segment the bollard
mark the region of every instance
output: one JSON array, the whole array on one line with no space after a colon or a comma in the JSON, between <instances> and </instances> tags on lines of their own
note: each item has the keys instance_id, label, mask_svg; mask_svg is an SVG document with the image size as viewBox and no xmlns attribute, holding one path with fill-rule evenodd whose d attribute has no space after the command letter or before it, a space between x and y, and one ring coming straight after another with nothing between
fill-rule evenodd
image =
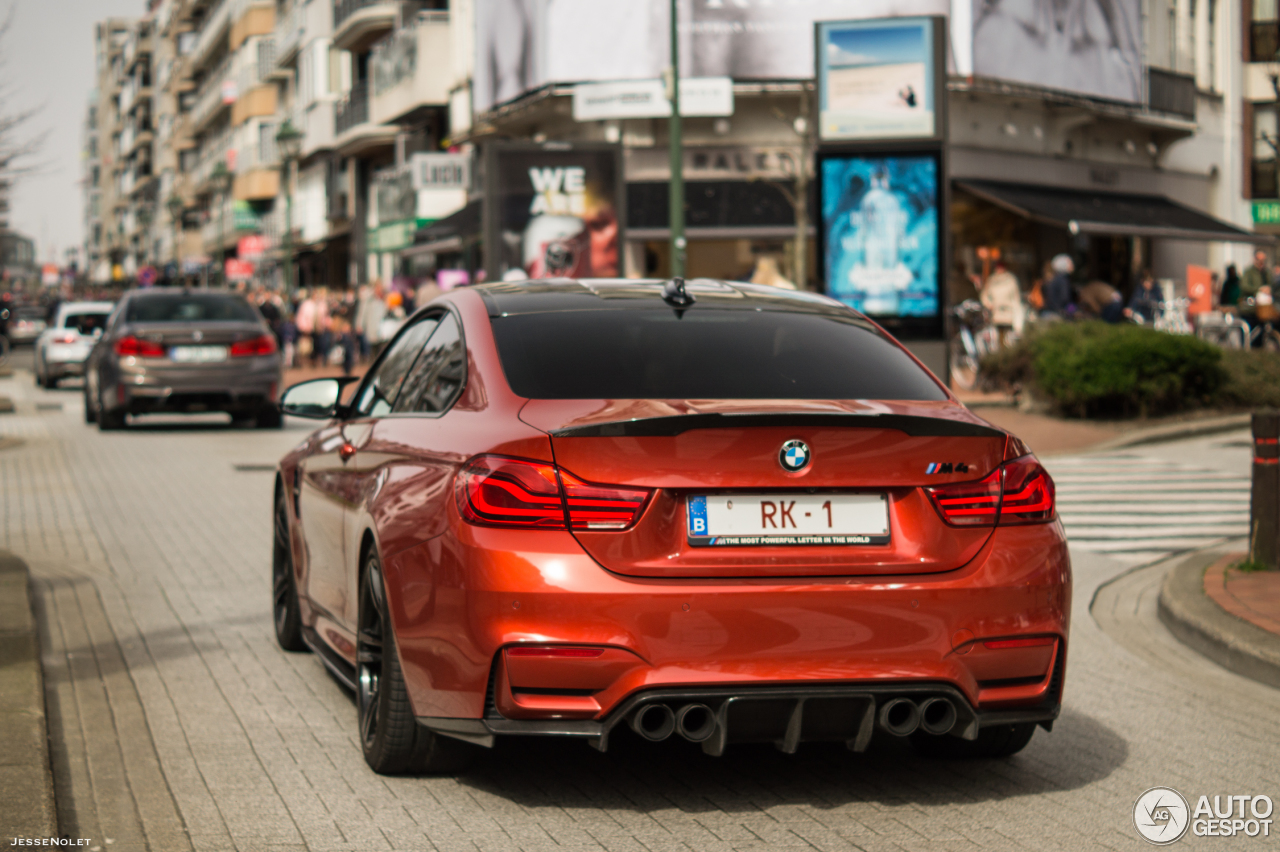
<instances>
[{"instance_id":1,"label":"bollard","mask_svg":"<svg viewBox=\"0 0 1280 852\"><path fill-rule=\"evenodd\" d=\"M1253 442L1250 540L1250 561L1269 569L1280 567L1280 456L1280 411L1267 409L1253 414L1251 419Z\"/></svg>"}]
</instances>

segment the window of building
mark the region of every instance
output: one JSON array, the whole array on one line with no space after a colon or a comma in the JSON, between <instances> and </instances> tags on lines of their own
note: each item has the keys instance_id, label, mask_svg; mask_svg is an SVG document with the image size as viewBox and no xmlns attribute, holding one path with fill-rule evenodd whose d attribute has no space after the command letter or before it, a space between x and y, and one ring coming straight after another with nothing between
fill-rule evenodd
<instances>
[{"instance_id":1,"label":"window of building","mask_svg":"<svg viewBox=\"0 0 1280 852\"><path fill-rule=\"evenodd\" d=\"M1277 135L1277 109L1275 104L1254 105L1253 114L1252 197L1257 198L1275 198L1280 196L1278 192L1276 164L1277 153L1280 148L1280 139Z\"/></svg>"},{"instance_id":2,"label":"window of building","mask_svg":"<svg viewBox=\"0 0 1280 852\"><path fill-rule=\"evenodd\" d=\"M1254 62L1266 62L1275 61L1280 53L1280 21L1278 17L1278 0L1254 0L1250 37L1250 60Z\"/></svg>"}]
</instances>

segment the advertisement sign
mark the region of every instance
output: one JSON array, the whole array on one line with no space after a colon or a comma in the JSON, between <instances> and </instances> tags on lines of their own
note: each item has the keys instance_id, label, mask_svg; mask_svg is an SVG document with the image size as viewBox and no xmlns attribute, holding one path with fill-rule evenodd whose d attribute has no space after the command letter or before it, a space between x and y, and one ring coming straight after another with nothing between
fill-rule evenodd
<instances>
[{"instance_id":1,"label":"advertisement sign","mask_svg":"<svg viewBox=\"0 0 1280 852\"><path fill-rule=\"evenodd\" d=\"M547 83L660 79L669 62L670 0L475 0L476 58L473 86L474 107L478 114ZM691 78L721 77L737 80L810 80L814 72L813 28L816 21L949 14L952 0L687 0L678 4L681 75Z\"/></svg>"},{"instance_id":2,"label":"advertisement sign","mask_svg":"<svg viewBox=\"0 0 1280 852\"><path fill-rule=\"evenodd\" d=\"M893 327L912 326L933 328L941 321L940 230L941 164L937 152L892 154L832 153L819 156L822 246L828 295Z\"/></svg>"},{"instance_id":3,"label":"advertisement sign","mask_svg":"<svg viewBox=\"0 0 1280 852\"><path fill-rule=\"evenodd\" d=\"M239 238L237 245L237 256L242 260L255 261L261 259L267 248L267 238L260 235L249 235Z\"/></svg>"},{"instance_id":4,"label":"advertisement sign","mask_svg":"<svg viewBox=\"0 0 1280 852\"><path fill-rule=\"evenodd\" d=\"M938 79L933 18L896 18L873 21L824 22L817 25L817 85L820 110L818 136L824 141L900 138L932 138L938 136L935 106Z\"/></svg>"},{"instance_id":5,"label":"advertisement sign","mask_svg":"<svg viewBox=\"0 0 1280 852\"><path fill-rule=\"evenodd\" d=\"M412 186L414 190L433 189L468 189L470 185L470 155L445 153L415 153L411 159L411 174Z\"/></svg>"},{"instance_id":6,"label":"advertisement sign","mask_svg":"<svg viewBox=\"0 0 1280 852\"><path fill-rule=\"evenodd\" d=\"M254 264L249 261L242 260L235 258L228 258L225 262L225 274L226 280L232 282L245 281L249 281L253 278L254 270Z\"/></svg>"},{"instance_id":7,"label":"advertisement sign","mask_svg":"<svg viewBox=\"0 0 1280 852\"><path fill-rule=\"evenodd\" d=\"M560 277L618 277L622 236L622 164L618 146L493 144L488 150L487 174L493 176L486 200L487 245L495 247L487 259L488 275L494 280L518 266L531 278Z\"/></svg>"},{"instance_id":8,"label":"advertisement sign","mask_svg":"<svg viewBox=\"0 0 1280 852\"><path fill-rule=\"evenodd\" d=\"M41 269L41 281L44 286L56 286L60 281L61 275L59 267L55 264L44 264Z\"/></svg>"},{"instance_id":9,"label":"advertisement sign","mask_svg":"<svg viewBox=\"0 0 1280 852\"><path fill-rule=\"evenodd\" d=\"M665 83L661 79L579 84L573 90L573 114L576 121L664 117L671 115L671 105L666 96ZM711 116L732 116L734 107L732 80L726 77L698 78L681 78L680 85L680 112L682 117Z\"/></svg>"},{"instance_id":10,"label":"advertisement sign","mask_svg":"<svg viewBox=\"0 0 1280 852\"><path fill-rule=\"evenodd\" d=\"M1135 103L1141 102L1143 85L1140 0L1059 0L1053 3L974 0L972 41L973 73L982 76L1004 79Z\"/></svg>"}]
</instances>

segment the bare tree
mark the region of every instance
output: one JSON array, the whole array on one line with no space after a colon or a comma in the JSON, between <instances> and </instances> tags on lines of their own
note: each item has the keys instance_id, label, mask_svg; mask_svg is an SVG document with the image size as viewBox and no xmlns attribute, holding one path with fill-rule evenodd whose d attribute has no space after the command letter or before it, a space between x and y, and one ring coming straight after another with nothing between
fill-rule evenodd
<instances>
[{"instance_id":1,"label":"bare tree","mask_svg":"<svg viewBox=\"0 0 1280 852\"><path fill-rule=\"evenodd\" d=\"M31 122L40 111L40 107L24 109L16 109L13 104L15 92L11 83L0 83L0 227L7 227L8 197L13 185L19 180L37 170L41 164L34 159L46 140L48 133L32 133ZM5 44L12 28L16 9L16 0L8 6L0 22L0 80L10 79L4 72L7 61Z\"/></svg>"}]
</instances>

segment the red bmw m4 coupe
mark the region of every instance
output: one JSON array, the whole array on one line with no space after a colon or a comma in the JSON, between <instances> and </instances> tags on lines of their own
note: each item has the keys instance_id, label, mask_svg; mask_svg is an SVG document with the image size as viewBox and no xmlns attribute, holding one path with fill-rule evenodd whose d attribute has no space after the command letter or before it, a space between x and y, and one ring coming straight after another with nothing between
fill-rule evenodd
<instances>
[{"instance_id":1,"label":"red bmw m4 coupe","mask_svg":"<svg viewBox=\"0 0 1280 852\"><path fill-rule=\"evenodd\" d=\"M286 650L311 650L356 693L360 737L368 765L383 773L455 771L498 736L576 737L604 751L622 727L652 741L681 736L716 756L735 742L771 742L786 753L811 740L862 750L877 736L905 737L925 755L974 757L1012 754L1026 745L1037 725L1050 730L1062 701L1071 595L1069 558L1049 476L1020 440L973 415L899 344L869 319L823 296L720 281L547 280L488 285L451 292L415 313L351 394L337 378L296 384L283 398L284 412L327 421L281 462L275 488L274 613L278 640Z\"/></svg>"}]
</instances>

